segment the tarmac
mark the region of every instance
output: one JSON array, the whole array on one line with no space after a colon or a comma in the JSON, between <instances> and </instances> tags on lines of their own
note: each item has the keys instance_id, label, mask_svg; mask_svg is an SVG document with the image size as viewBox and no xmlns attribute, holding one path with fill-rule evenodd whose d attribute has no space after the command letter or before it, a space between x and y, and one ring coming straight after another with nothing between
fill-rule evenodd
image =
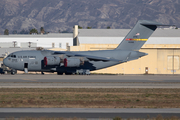
<instances>
[{"instance_id":1,"label":"tarmac","mask_svg":"<svg viewBox=\"0 0 180 120\"><path fill-rule=\"evenodd\" d=\"M126 118L151 118L156 117L159 115L163 116L164 117L168 117L175 116L180 117L180 109L178 108L156 109L136 108L120 108L116 109L110 108L0 108L0 118L7 118L15 117L13 118L32 117L54 117L58 117L75 118L73 117L82 118L113 118L117 117Z\"/></svg>"},{"instance_id":2,"label":"tarmac","mask_svg":"<svg viewBox=\"0 0 180 120\"><path fill-rule=\"evenodd\" d=\"M39 75L33 74L23 74L19 75L1 75L0 78L0 88L180 88L180 76L178 75L87 75L43 75L37 74Z\"/></svg>"}]
</instances>

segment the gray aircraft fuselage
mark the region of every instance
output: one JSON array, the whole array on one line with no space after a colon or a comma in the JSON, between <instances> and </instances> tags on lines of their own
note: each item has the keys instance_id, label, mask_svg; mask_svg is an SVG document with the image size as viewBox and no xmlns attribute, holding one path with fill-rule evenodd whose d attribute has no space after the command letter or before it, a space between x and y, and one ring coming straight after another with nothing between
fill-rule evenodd
<instances>
[{"instance_id":1,"label":"gray aircraft fuselage","mask_svg":"<svg viewBox=\"0 0 180 120\"><path fill-rule=\"evenodd\" d=\"M79 54L83 54L96 56L101 57L112 58L120 60L118 61L110 61L106 62L100 61L85 61L85 63L84 64L77 67L66 67L58 65L53 65L46 67L44 65L44 57L47 56L60 56L58 55L53 55L54 51L46 50L39 51L35 50L32 50L28 51L22 51L14 52L4 59L4 64L14 69L23 71L24 69L24 64L27 63L28 63L28 70L31 71L41 71L54 72L58 71L67 72L75 72L77 68L78 69L89 69L90 71L104 68L118 64L128 61L136 59L145 55L147 54L140 52L136 51L132 51L114 50L94 51L90 51L74 52L72 53ZM128 56L131 52L131 54L128 58Z\"/></svg>"}]
</instances>

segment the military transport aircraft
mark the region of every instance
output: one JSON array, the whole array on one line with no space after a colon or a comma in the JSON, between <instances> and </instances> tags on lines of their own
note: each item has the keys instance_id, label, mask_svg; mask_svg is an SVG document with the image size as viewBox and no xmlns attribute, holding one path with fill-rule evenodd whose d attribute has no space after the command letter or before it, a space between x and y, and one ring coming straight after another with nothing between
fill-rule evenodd
<instances>
[{"instance_id":1,"label":"military transport aircraft","mask_svg":"<svg viewBox=\"0 0 180 120\"><path fill-rule=\"evenodd\" d=\"M169 25L164 25L160 23L151 21L143 20L139 20L134 27L127 35L118 46L118 47L113 50L88 51L59 51L43 50L39 51L35 50L24 51L20 51L9 54L3 61L4 65L5 65L15 70L19 70L24 71L27 73L29 71L52 72L57 72L58 76L64 74L62 73L69 74L77 73L83 70L84 72L83 73L108 67L129 61L137 59L146 55L148 54L141 52L138 51L148 39L155 30L156 30L157 26L167 26Z\"/></svg>"}]
</instances>

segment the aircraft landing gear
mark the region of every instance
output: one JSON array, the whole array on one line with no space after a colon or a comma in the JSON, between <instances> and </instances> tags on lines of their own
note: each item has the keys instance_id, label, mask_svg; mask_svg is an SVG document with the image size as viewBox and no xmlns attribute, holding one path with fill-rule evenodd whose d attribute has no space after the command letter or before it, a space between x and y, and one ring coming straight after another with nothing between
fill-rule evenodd
<instances>
[{"instance_id":1,"label":"aircraft landing gear","mask_svg":"<svg viewBox=\"0 0 180 120\"><path fill-rule=\"evenodd\" d=\"M17 72L17 70L13 69L11 71L11 75L15 75Z\"/></svg>"},{"instance_id":2,"label":"aircraft landing gear","mask_svg":"<svg viewBox=\"0 0 180 120\"><path fill-rule=\"evenodd\" d=\"M42 75L44 75L44 72L41 72Z\"/></svg>"},{"instance_id":3,"label":"aircraft landing gear","mask_svg":"<svg viewBox=\"0 0 180 120\"><path fill-rule=\"evenodd\" d=\"M73 74L69 72L65 72L65 75L71 75Z\"/></svg>"},{"instance_id":4,"label":"aircraft landing gear","mask_svg":"<svg viewBox=\"0 0 180 120\"><path fill-rule=\"evenodd\" d=\"M63 75L63 72L57 72L57 75Z\"/></svg>"}]
</instances>

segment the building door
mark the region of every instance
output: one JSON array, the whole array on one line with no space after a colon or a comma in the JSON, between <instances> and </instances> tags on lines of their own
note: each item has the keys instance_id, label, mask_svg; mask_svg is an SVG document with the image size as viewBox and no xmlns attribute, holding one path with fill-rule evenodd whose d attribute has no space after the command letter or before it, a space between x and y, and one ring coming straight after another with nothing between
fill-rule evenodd
<instances>
[{"instance_id":1,"label":"building door","mask_svg":"<svg viewBox=\"0 0 180 120\"><path fill-rule=\"evenodd\" d=\"M169 55L167 59L168 65L167 63L168 66L167 67L169 71L170 69L172 74L176 74L176 71L179 70L179 64L180 66L179 61L179 56L175 55Z\"/></svg>"},{"instance_id":2,"label":"building door","mask_svg":"<svg viewBox=\"0 0 180 120\"><path fill-rule=\"evenodd\" d=\"M27 73L28 73L28 63L24 63L24 72Z\"/></svg>"}]
</instances>

